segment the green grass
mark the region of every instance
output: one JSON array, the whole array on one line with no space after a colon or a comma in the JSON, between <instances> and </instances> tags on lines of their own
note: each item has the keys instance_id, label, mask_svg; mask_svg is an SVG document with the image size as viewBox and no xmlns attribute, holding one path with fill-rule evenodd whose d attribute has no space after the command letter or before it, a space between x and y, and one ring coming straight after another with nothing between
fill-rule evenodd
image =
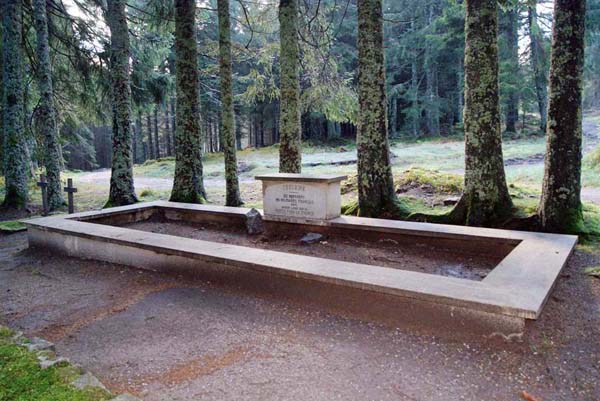
<instances>
[{"instance_id":1,"label":"green grass","mask_svg":"<svg viewBox=\"0 0 600 401\"><path fill-rule=\"evenodd\" d=\"M0 327L0 401L104 401L110 399L110 394L104 391L90 388L82 390L77 389L67 383L73 378L73 368L69 366L65 367L51 367L47 369L40 369L35 353L28 351L23 347L12 344L9 340L13 333L5 327Z\"/></svg>"},{"instance_id":2,"label":"green grass","mask_svg":"<svg viewBox=\"0 0 600 401\"><path fill-rule=\"evenodd\" d=\"M12 233L20 231L26 230L26 226L22 223L19 221L4 221L0 222L0 232L8 233Z\"/></svg>"},{"instance_id":3,"label":"green grass","mask_svg":"<svg viewBox=\"0 0 600 401\"><path fill-rule=\"evenodd\" d=\"M599 278L600 278L600 266L596 266L594 267L589 267L584 270L585 273L591 276L593 276Z\"/></svg>"}]
</instances>

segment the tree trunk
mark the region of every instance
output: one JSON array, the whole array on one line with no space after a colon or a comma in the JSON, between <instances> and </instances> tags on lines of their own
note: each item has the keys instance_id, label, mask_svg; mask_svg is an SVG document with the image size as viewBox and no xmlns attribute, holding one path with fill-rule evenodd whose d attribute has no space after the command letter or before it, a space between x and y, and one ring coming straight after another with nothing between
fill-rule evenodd
<instances>
[{"instance_id":1,"label":"tree trunk","mask_svg":"<svg viewBox=\"0 0 600 401\"><path fill-rule=\"evenodd\" d=\"M416 49L412 52L411 69L411 103L412 107L411 114L411 128L412 134L415 138L419 136L420 116L419 98L418 69L417 51Z\"/></svg>"},{"instance_id":2,"label":"tree trunk","mask_svg":"<svg viewBox=\"0 0 600 401\"><path fill-rule=\"evenodd\" d=\"M459 65L457 69L456 84L457 82L456 94L457 98L456 103L457 107L456 112L456 122L459 124L463 124L464 93L464 69L463 65L464 61L462 57L457 61Z\"/></svg>"},{"instance_id":3,"label":"tree trunk","mask_svg":"<svg viewBox=\"0 0 600 401\"><path fill-rule=\"evenodd\" d=\"M171 134L171 141L173 148L172 150L175 149L176 143L175 133L176 131L176 105L175 107L176 102L176 98L174 96L171 100L170 104L171 114L172 123ZM171 153L172 157L173 153Z\"/></svg>"},{"instance_id":4,"label":"tree trunk","mask_svg":"<svg viewBox=\"0 0 600 401\"><path fill-rule=\"evenodd\" d=\"M206 195L203 183L203 169L201 157L202 142L200 132L199 93L198 53L196 39L195 13L196 7L195 0L175 0L175 38L177 103L176 114L175 155L176 162L174 182L170 200L178 202L197 203L205 203Z\"/></svg>"},{"instance_id":5,"label":"tree trunk","mask_svg":"<svg viewBox=\"0 0 600 401\"><path fill-rule=\"evenodd\" d=\"M156 158L158 159L161 157L160 148L159 128L158 117L159 103L155 104L154 113L154 140L156 148L155 153Z\"/></svg>"},{"instance_id":6,"label":"tree trunk","mask_svg":"<svg viewBox=\"0 0 600 401\"><path fill-rule=\"evenodd\" d=\"M234 134L235 138L236 150L242 150L242 126L243 122L241 118L241 112L239 105L234 105L234 123L235 129Z\"/></svg>"},{"instance_id":7,"label":"tree trunk","mask_svg":"<svg viewBox=\"0 0 600 401\"><path fill-rule=\"evenodd\" d=\"M547 145L543 186L539 209L540 223L544 230L554 232L576 232L582 220L582 213L580 196L581 188L582 124L582 82L584 59L584 44L586 0L554 0L554 19L550 73L549 80L550 91L548 112Z\"/></svg>"},{"instance_id":8,"label":"tree trunk","mask_svg":"<svg viewBox=\"0 0 600 401\"><path fill-rule=\"evenodd\" d=\"M109 198L106 206L118 206L131 204L138 201L134 190L132 152L131 115L131 95L129 69L130 46L124 0L108 0L107 22L111 33L110 56L110 70L112 91L113 113L112 148L112 165Z\"/></svg>"},{"instance_id":9,"label":"tree trunk","mask_svg":"<svg viewBox=\"0 0 600 401\"><path fill-rule=\"evenodd\" d=\"M155 150L153 137L152 124L152 119L150 113L148 113L146 117L147 126L148 144L149 155L148 155L151 160L155 159Z\"/></svg>"},{"instance_id":10,"label":"tree trunk","mask_svg":"<svg viewBox=\"0 0 600 401\"><path fill-rule=\"evenodd\" d=\"M220 65L220 89L221 109L220 130L221 142L224 154L226 187L226 206L239 206L243 204L240 195L237 169L236 146L235 136L233 95L232 84L232 69L231 50L230 27L229 0L218 0L219 43Z\"/></svg>"},{"instance_id":11,"label":"tree trunk","mask_svg":"<svg viewBox=\"0 0 600 401\"><path fill-rule=\"evenodd\" d=\"M24 112L22 98L24 89L23 80L23 61L21 45L22 41L22 0L2 0L1 4L2 24L2 75L3 97L2 102L3 124L3 138L5 189L4 207L25 208L28 198L28 171L29 162L27 158L28 153L24 125Z\"/></svg>"},{"instance_id":12,"label":"tree trunk","mask_svg":"<svg viewBox=\"0 0 600 401\"><path fill-rule=\"evenodd\" d=\"M137 125L137 144L136 146L138 151L136 156L134 151L134 160L139 163L145 162L146 156L143 144L143 134L142 119L142 115L141 111L138 111L137 114L136 127Z\"/></svg>"},{"instance_id":13,"label":"tree trunk","mask_svg":"<svg viewBox=\"0 0 600 401\"><path fill-rule=\"evenodd\" d=\"M358 87L359 106L357 146L358 166L358 204L360 216L375 217L385 213L394 212L398 204L394 189L390 158L386 112L387 106L385 88L385 70L383 44L383 23L382 0L358 0L358 48L359 64Z\"/></svg>"},{"instance_id":14,"label":"tree trunk","mask_svg":"<svg viewBox=\"0 0 600 401\"><path fill-rule=\"evenodd\" d=\"M280 123L280 144L279 171L283 173L301 173L301 121L299 71L298 17L297 0L279 0L280 42L281 94Z\"/></svg>"},{"instance_id":15,"label":"tree trunk","mask_svg":"<svg viewBox=\"0 0 600 401\"><path fill-rule=\"evenodd\" d=\"M440 115L439 106L437 62L435 59L433 45L429 39L426 44L425 53L425 62L426 88L427 108L425 109L426 119L427 135L440 135ZM428 25L431 29L433 25L436 12L436 5L434 1L430 1L427 12L428 12Z\"/></svg>"},{"instance_id":16,"label":"tree trunk","mask_svg":"<svg viewBox=\"0 0 600 401\"><path fill-rule=\"evenodd\" d=\"M166 155L168 156L172 156L171 130L169 107L169 106L168 102L167 102L164 109L165 115L165 129L166 151Z\"/></svg>"},{"instance_id":17,"label":"tree trunk","mask_svg":"<svg viewBox=\"0 0 600 401\"><path fill-rule=\"evenodd\" d=\"M519 58L518 35L518 21L519 15L517 6L512 6L503 13L503 32L505 39L505 64L508 70L506 72L507 80L506 84L508 93L506 97L505 110L506 132L517 133L516 124L518 121L518 104L519 98L518 94L519 76Z\"/></svg>"},{"instance_id":18,"label":"tree trunk","mask_svg":"<svg viewBox=\"0 0 600 401\"><path fill-rule=\"evenodd\" d=\"M533 2L528 7L528 20L530 40L531 57L531 61L534 78L534 82L538 106L538 111L540 115L540 132L546 132L547 120L547 101L548 103L547 86L548 82L544 62L545 57L544 52L543 39L542 34L537 22L536 0L530 0Z\"/></svg>"},{"instance_id":19,"label":"tree trunk","mask_svg":"<svg viewBox=\"0 0 600 401\"><path fill-rule=\"evenodd\" d=\"M138 126L135 124L133 124L132 129L132 160L134 165L137 163L138 159L137 160L138 146L138 142L137 144L138 138L138 129L137 131Z\"/></svg>"},{"instance_id":20,"label":"tree trunk","mask_svg":"<svg viewBox=\"0 0 600 401\"><path fill-rule=\"evenodd\" d=\"M468 225L481 226L494 224L511 214L512 203L507 187L503 163L499 105L498 84L497 12L497 0L466 0L465 40L465 105L464 116L465 138L465 180L463 197L453 212L458 214L457 218Z\"/></svg>"},{"instance_id":21,"label":"tree trunk","mask_svg":"<svg viewBox=\"0 0 600 401\"><path fill-rule=\"evenodd\" d=\"M33 8L34 14L34 22L37 35L38 79L38 84L40 95L40 99L37 110L37 125L40 129L45 144L44 161L48 185L47 186L47 194L48 206L50 210L55 210L64 205L60 176L60 154L54 104L48 37L48 25L45 0L34 0Z\"/></svg>"}]
</instances>

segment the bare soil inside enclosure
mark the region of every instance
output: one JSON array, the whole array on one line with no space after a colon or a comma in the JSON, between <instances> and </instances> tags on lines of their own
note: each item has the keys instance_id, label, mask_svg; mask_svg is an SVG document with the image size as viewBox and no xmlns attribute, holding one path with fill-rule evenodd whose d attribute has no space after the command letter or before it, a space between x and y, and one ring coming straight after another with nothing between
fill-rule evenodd
<instances>
[{"instance_id":1,"label":"bare soil inside enclosure","mask_svg":"<svg viewBox=\"0 0 600 401\"><path fill-rule=\"evenodd\" d=\"M427 273L472 280L482 280L502 259L503 255L477 255L464 253L459 250L445 249L421 241L416 236L414 243L401 242L390 238L371 239L339 234L324 234L321 239L312 243L302 242L301 237L309 232L269 233L257 236L248 235L244 227L228 224L212 222L194 223L170 220L157 216L145 221L127 224L121 226L142 231L178 236L187 238L270 250L356 263Z\"/></svg>"}]
</instances>

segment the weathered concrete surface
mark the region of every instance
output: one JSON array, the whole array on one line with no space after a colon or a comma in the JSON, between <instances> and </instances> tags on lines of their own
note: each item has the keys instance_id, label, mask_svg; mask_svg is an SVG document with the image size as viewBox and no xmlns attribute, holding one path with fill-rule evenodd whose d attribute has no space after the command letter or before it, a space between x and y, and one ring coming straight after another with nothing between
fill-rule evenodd
<instances>
[{"instance_id":1,"label":"weathered concrete surface","mask_svg":"<svg viewBox=\"0 0 600 401\"><path fill-rule=\"evenodd\" d=\"M341 204L340 182L348 177L341 175L313 175L280 173L257 176L256 180L262 180L264 217L268 220L288 222L298 222L317 221L322 223L326 220L332 219L340 216Z\"/></svg>"},{"instance_id":2,"label":"weathered concrete surface","mask_svg":"<svg viewBox=\"0 0 600 401\"><path fill-rule=\"evenodd\" d=\"M498 316L498 329L506 333L522 330L523 319L534 319L539 316L554 283L576 243L577 238L573 236L418 223L351 217L342 217L331 220L328 224L338 230L387 233L391 235L430 237L440 241L453 241L457 247L465 243L483 243L517 247L481 282L328 259L191 239L93 223L94 211L65 218L61 216L27 220L29 245L64 253L72 256L89 258L157 271L183 272L196 271L209 277L234 276L250 279L249 272L266 275L262 280L269 281L282 276L345 288L349 291L363 290L372 304L376 303L372 293L384 297L396 297L399 302L414 301L420 305L427 303L450 308L447 314L470 315L474 312L482 312L481 321L488 321L494 332L492 313ZM158 201L153 203L133 205L96 212L96 218L107 225L112 221L131 222L147 218L166 209L169 213L191 213L196 216L218 216L222 219L236 221L248 213L246 208L229 208L207 205L183 205L176 203Z\"/></svg>"},{"instance_id":3,"label":"weathered concrete surface","mask_svg":"<svg viewBox=\"0 0 600 401\"><path fill-rule=\"evenodd\" d=\"M583 273L585 267L600 264L600 256L577 251L560 278L553 296L538 320L530 324L521 342L503 342L498 339L465 338L444 330L426 332L404 327L392 328L331 315L315 309L227 287L93 261L86 261L26 250L25 234L0 237L0 321L31 336L39 336L55 342L58 353L84 366L115 392L126 391L150 401L176 400L181 401L237 399L242 400L418 400L422 401L489 400L518 400L523 390L543 400L600 400L600 343L600 281Z\"/></svg>"}]
</instances>

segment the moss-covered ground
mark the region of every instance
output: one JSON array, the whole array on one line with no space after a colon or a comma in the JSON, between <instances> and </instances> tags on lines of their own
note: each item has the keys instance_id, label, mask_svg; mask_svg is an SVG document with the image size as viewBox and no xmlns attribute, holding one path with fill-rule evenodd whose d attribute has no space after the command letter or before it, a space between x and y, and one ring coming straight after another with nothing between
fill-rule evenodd
<instances>
[{"instance_id":1,"label":"moss-covered ground","mask_svg":"<svg viewBox=\"0 0 600 401\"><path fill-rule=\"evenodd\" d=\"M29 351L24 347L13 344L10 339L13 334L8 328L0 325L0 401L104 401L110 399L110 394L101 390L89 388L81 390L67 384L78 375L71 366L56 366L45 369L40 368L35 353Z\"/></svg>"}]
</instances>

